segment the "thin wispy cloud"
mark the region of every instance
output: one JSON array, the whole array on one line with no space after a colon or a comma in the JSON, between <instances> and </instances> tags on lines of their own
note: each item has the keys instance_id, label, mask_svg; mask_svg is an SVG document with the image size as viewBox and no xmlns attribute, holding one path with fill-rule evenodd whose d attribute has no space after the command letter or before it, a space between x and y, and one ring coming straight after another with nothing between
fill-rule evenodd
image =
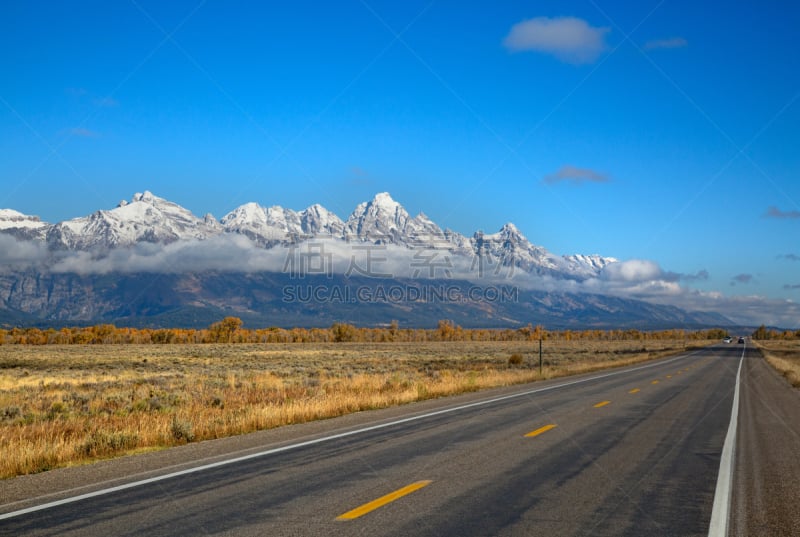
<instances>
[{"instance_id":1,"label":"thin wispy cloud","mask_svg":"<svg viewBox=\"0 0 800 537\"><path fill-rule=\"evenodd\" d=\"M685 281L705 281L709 279L709 273L706 269L702 269L694 274L685 274L681 275L681 279Z\"/></svg>"},{"instance_id":2,"label":"thin wispy cloud","mask_svg":"<svg viewBox=\"0 0 800 537\"><path fill-rule=\"evenodd\" d=\"M374 183L373 179L367 171L359 166L352 166L349 171L349 176L347 180L347 185L355 187L365 187L373 185Z\"/></svg>"},{"instance_id":3,"label":"thin wispy cloud","mask_svg":"<svg viewBox=\"0 0 800 537\"><path fill-rule=\"evenodd\" d=\"M776 259L782 259L790 261L800 261L800 256L796 254L791 253L789 254L778 255Z\"/></svg>"},{"instance_id":4,"label":"thin wispy cloud","mask_svg":"<svg viewBox=\"0 0 800 537\"><path fill-rule=\"evenodd\" d=\"M532 51L553 55L560 60L568 63L577 64L593 63L608 47L605 40L606 35L611 29L607 27L593 27L585 20L574 17L537 17L516 23L503 41L503 45L511 52Z\"/></svg>"},{"instance_id":5,"label":"thin wispy cloud","mask_svg":"<svg viewBox=\"0 0 800 537\"><path fill-rule=\"evenodd\" d=\"M784 290L800 290L800 284L785 284L783 287Z\"/></svg>"},{"instance_id":6,"label":"thin wispy cloud","mask_svg":"<svg viewBox=\"0 0 800 537\"><path fill-rule=\"evenodd\" d=\"M588 168L581 168L570 165L563 165L557 172L548 175L544 178L544 182L548 184L554 184L562 182L568 182L574 184L581 184L586 182L599 183L605 183L609 181L608 176Z\"/></svg>"},{"instance_id":7,"label":"thin wispy cloud","mask_svg":"<svg viewBox=\"0 0 800 537\"><path fill-rule=\"evenodd\" d=\"M665 49L683 48L688 46L688 43L686 39L681 37L672 37L670 38L649 40L643 46L644 50Z\"/></svg>"},{"instance_id":8,"label":"thin wispy cloud","mask_svg":"<svg viewBox=\"0 0 800 537\"><path fill-rule=\"evenodd\" d=\"M748 284L753 282L754 278L752 274L743 273L737 275L732 278L731 285L742 284Z\"/></svg>"},{"instance_id":9,"label":"thin wispy cloud","mask_svg":"<svg viewBox=\"0 0 800 537\"><path fill-rule=\"evenodd\" d=\"M765 213L764 217L768 218L785 219L800 219L800 211L796 210L792 210L784 211L774 206L770 206Z\"/></svg>"}]
</instances>

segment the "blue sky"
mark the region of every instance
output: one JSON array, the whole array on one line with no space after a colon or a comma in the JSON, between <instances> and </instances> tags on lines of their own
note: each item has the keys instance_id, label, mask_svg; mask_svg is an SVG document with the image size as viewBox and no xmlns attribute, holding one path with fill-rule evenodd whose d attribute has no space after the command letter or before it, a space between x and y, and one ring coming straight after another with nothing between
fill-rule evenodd
<instances>
[{"instance_id":1,"label":"blue sky","mask_svg":"<svg viewBox=\"0 0 800 537\"><path fill-rule=\"evenodd\" d=\"M301 209L318 201L345 219L358 203L387 190L412 213L423 211L437 223L468 235L479 229L492 232L510 220L533 242L559 254L586 253L655 261L663 270L699 278L683 278L686 290L783 301L800 299L800 55L796 54L800 7L784 2L561 1L484 3L343 1L339 2L156 2L122 0L109 2L6 2L0 20L0 205L53 222L88 214L148 189L197 213L221 216L247 201Z\"/></svg>"}]
</instances>

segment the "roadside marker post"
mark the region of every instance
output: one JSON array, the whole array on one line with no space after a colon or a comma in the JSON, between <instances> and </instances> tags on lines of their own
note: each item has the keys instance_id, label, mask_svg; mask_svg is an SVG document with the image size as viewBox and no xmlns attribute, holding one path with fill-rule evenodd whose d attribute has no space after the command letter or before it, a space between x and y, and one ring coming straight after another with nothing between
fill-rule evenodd
<instances>
[{"instance_id":1,"label":"roadside marker post","mask_svg":"<svg viewBox=\"0 0 800 537\"><path fill-rule=\"evenodd\" d=\"M539 371L540 377L542 374L542 337L540 334L539 343Z\"/></svg>"}]
</instances>

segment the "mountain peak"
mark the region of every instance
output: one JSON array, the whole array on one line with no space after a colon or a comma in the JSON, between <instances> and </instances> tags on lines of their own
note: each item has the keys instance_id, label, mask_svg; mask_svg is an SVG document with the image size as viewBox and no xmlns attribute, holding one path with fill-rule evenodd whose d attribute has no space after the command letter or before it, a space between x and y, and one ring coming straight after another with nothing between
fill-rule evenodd
<instances>
[{"instance_id":1,"label":"mountain peak","mask_svg":"<svg viewBox=\"0 0 800 537\"><path fill-rule=\"evenodd\" d=\"M27 215L11 209L0 209L0 231L4 232L8 232L21 239L43 239L49 226L46 222L42 222L38 216Z\"/></svg>"},{"instance_id":2,"label":"mountain peak","mask_svg":"<svg viewBox=\"0 0 800 537\"><path fill-rule=\"evenodd\" d=\"M303 232L313 235L322 234L335 236L341 234L344 228L344 222L336 215L328 210L320 204L315 204L310 206L300 213L301 223Z\"/></svg>"},{"instance_id":3,"label":"mountain peak","mask_svg":"<svg viewBox=\"0 0 800 537\"><path fill-rule=\"evenodd\" d=\"M320 204L314 204L299 212L276 205L267 208L255 202L244 203L217 221L211 214L199 218L190 211L173 202L158 197L148 190L135 194L129 202L123 201L113 210L102 210L87 216L51 225L12 210L0 210L0 231L20 238L46 241L49 248L86 250L122 247L144 242L167 244L174 241L204 239L224 233L243 234L261 247L269 248L299 237L324 236L343 240L377 244L392 244L413 249L448 249L452 255L478 256L497 267L518 267L526 272L582 279L594 276L614 259L597 256L555 256L542 247L531 244L512 222L505 223L496 233L477 232L470 238L441 228L422 212L412 218L404 207L387 192L379 192L370 200L359 204L345 222Z\"/></svg>"},{"instance_id":4,"label":"mountain peak","mask_svg":"<svg viewBox=\"0 0 800 537\"><path fill-rule=\"evenodd\" d=\"M377 193L371 201L359 204L347 220L345 230L347 235L360 237L362 240L401 243L410 216L400 203L395 201L388 192Z\"/></svg>"},{"instance_id":5,"label":"mountain peak","mask_svg":"<svg viewBox=\"0 0 800 537\"><path fill-rule=\"evenodd\" d=\"M140 201L147 202L151 202L156 201L160 199L153 195L149 190L146 190L142 193L135 193L131 201L135 202Z\"/></svg>"},{"instance_id":6,"label":"mountain peak","mask_svg":"<svg viewBox=\"0 0 800 537\"><path fill-rule=\"evenodd\" d=\"M375 204L385 206L390 206L399 205L391 196L388 192L382 192L376 194L372 200L372 204Z\"/></svg>"},{"instance_id":7,"label":"mountain peak","mask_svg":"<svg viewBox=\"0 0 800 537\"><path fill-rule=\"evenodd\" d=\"M508 222L501 227L496 233L488 234L482 232L478 232L475 234L475 238L479 238L487 241L503 241L513 243L528 243L528 241L516 226L512 223Z\"/></svg>"},{"instance_id":8,"label":"mountain peak","mask_svg":"<svg viewBox=\"0 0 800 537\"><path fill-rule=\"evenodd\" d=\"M0 220L18 221L27 220L33 220L38 221L40 217L26 215L18 211L11 209L0 209Z\"/></svg>"}]
</instances>

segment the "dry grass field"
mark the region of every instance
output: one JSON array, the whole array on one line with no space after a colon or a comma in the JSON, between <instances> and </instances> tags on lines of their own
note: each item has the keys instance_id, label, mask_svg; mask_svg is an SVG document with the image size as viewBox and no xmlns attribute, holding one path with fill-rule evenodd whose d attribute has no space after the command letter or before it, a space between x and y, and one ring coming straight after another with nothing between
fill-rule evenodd
<instances>
[{"instance_id":1,"label":"dry grass field","mask_svg":"<svg viewBox=\"0 0 800 537\"><path fill-rule=\"evenodd\" d=\"M800 387L800 340L759 340L754 343L760 348L767 362L779 372L784 375L791 384L795 387Z\"/></svg>"},{"instance_id":2,"label":"dry grass field","mask_svg":"<svg viewBox=\"0 0 800 537\"><path fill-rule=\"evenodd\" d=\"M346 343L326 344L68 345L33 346L3 345L0 351L0 479L103 458L248 432L487 388L573 374L634 363L684 351L685 340L643 341L545 341L545 366L540 377L538 370L538 343L514 342ZM692 341L697 347L711 342Z\"/></svg>"}]
</instances>

